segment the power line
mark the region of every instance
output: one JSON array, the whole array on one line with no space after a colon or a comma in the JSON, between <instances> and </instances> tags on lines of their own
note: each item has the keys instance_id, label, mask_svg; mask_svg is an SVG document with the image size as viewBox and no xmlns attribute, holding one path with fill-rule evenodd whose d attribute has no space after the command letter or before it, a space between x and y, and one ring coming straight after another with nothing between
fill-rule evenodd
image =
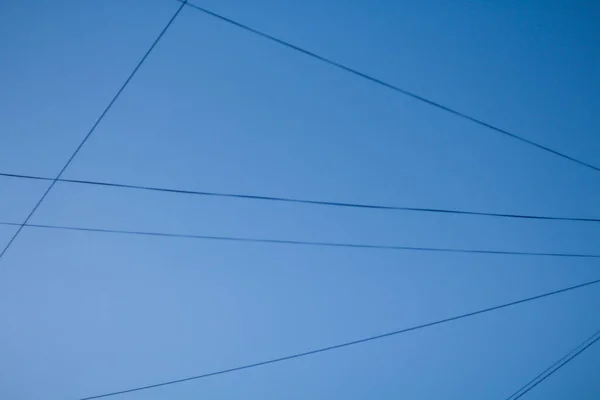
<instances>
[{"instance_id":1,"label":"power line","mask_svg":"<svg viewBox=\"0 0 600 400\"><path fill-rule=\"evenodd\" d=\"M281 362L299 358L360 344L406 333L482 314L547 297L574 290L600 283L600 279L592 281L527 298L479 310L460 315L423 324L386 333L339 344L290 355L282 357L231 368L194 376L153 384L107 393L79 399L80 400L90 400L150 389L189 381L207 378L212 376L221 375L262 366Z\"/></svg>"},{"instance_id":2,"label":"power line","mask_svg":"<svg viewBox=\"0 0 600 400\"><path fill-rule=\"evenodd\" d=\"M386 88L454 115L463 119L467 120L491 130L555 155L591 169L600 172L600 168L591 164L545 146L508 131L495 126L459 111L399 87L335 61L329 58L325 57L259 30L192 3L188 1L189 6L205 14L242 29L246 31L286 47L354 75Z\"/></svg>"},{"instance_id":3,"label":"power line","mask_svg":"<svg viewBox=\"0 0 600 400\"><path fill-rule=\"evenodd\" d=\"M520 398L561 368L580 354L599 340L600 340L600 329L591 337L586 340L556 362L514 393L506 400L516 400Z\"/></svg>"},{"instance_id":4,"label":"power line","mask_svg":"<svg viewBox=\"0 0 600 400\"><path fill-rule=\"evenodd\" d=\"M539 374L517 390L505 400L515 400L518 396L530 386L541 378L547 373L559 365L565 360L582 348L588 343L593 340L596 336L600 334L600 331L598 331L589 337L575 348L554 363Z\"/></svg>"},{"instance_id":5,"label":"power line","mask_svg":"<svg viewBox=\"0 0 600 400\"><path fill-rule=\"evenodd\" d=\"M25 227L86 232L161 237L184 239L191 239L236 242L242 242L287 245L345 248L373 250L407 251L426 252L480 254L497 255L528 256L560 257L561 258L587 258L596 259L600 258L600 254L570 253L530 252L513 251L468 249L454 248L428 247L383 245L377 245L354 243L288 240L244 237L206 235L168 233L162 232L139 231L108 229L67 226L57 225L35 224L26 224ZM0 225L13 226L19 226L22 224L6 222L0 222Z\"/></svg>"},{"instance_id":6,"label":"power line","mask_svg":"<svg viewBox=\"0 0 600 400\"><path fill-rule=\"evenodd\" d=\"M395 211L418 212L475 216L519 219L536 220L582 222L589 222L596 223L600 222L600 218L565 217L538 215L485 212L453 209L395 206L345 202L336 202L308 199L245 194L190 190L138 185L86 180L64 179L56 179L57 182L82 185L88 185L126 189L160 192L176 194L192 195L265 201L270 201L310 205L365 209L371 209L387 211ZM0 176L12 178L33 180L50 181L54 181L54 179L45 177L29 175L4 173L0 173Z\"/></svg>"},{"instance_id":7,"label":"power line","mask_svg":"<svg viewBox=\"0 0 600 400\"><path fill-rule=\"evenodd\" d=\"M188 1L182 0L181 4L177 10L155 40L123 84L106 107L100 116L96 121L62 168L56 177L52 179L49 186L12 237L0 254L1 259L25 226L42 203L49 193L87 141L112 107L116 101L155 47L179 14Z\"/></svg>"}]
</instances>

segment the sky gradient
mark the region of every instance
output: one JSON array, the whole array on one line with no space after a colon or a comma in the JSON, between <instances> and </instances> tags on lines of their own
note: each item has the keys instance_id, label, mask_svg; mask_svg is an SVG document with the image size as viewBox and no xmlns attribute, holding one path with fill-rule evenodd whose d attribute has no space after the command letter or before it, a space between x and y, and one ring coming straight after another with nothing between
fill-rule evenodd
<instances>
[{"instance_id":1,"label":"sky gradient","mask_svg":"<svg viewBox=\"0 0 600 400\"><path fill-rule=\"evenodd\" d=\"M375 335L600 278L598 260L334 249L125 236L25 228L0 262L0 399L69 400L209 372ZM197 190L381 204L600 218L600 174L464 121L218 21L186 7L68 169L63 177ZM600 165L600 56L600 8L596 2L351 1L249 2L194 0L198 4L451 107L595 165ZM600 288L592 287L525 305L392 338L270 366L116 397L123 400L194 399L503 399L600 328ZM55 176L180 4L174 0L28 1L5 0L0 5L0 172ZM519 220L351 209L144 192L58 183L32 218L31 223L201 234L415 246L463 247L500 250L599 253L600 224ZM597 344L525 396L528 400L597 399L600 395L600 348ZM49 183L0 177L0 222L23 222ZM0 245L5 246L16 228L0 225Z\"/></svg>"}]
</instances>

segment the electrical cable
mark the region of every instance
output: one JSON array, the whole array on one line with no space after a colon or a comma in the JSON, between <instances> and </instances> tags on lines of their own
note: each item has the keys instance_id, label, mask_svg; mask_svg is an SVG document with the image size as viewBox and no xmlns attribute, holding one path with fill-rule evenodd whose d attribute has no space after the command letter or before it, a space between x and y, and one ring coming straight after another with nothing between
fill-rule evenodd
<instances>
[{"instance_id":1,"label":"electrical cable","mask_svg":"<svg viewBox=\"0 0 600 400\"><path fill-rule=\"evenodd\" d=\"M568 363L599 340L600 340L600 329L591 337L586 340L574 349L560 359L533 379L510 396L507 400L515 400L519 399L550 376Z\"/></svg>"},{"instance_id":2,"label":"electrical cable","mask_svg":"<svg viewBox=\"0 0 600 400\"><path fill-rule=\"evenodd\" d=\"M317 247L351 248L355 249L378 250L405 251L451 253L481 254L498 255L523 256L535 256L569 258L581 258L596 259L600 258L600 254L572 253L531 252L519 251L489 250L433 247L403 246L331 242L290 240L227 236L201 235L143 231L138 231L81 227L57 225L39 224L27 224L23 226L36 228L114 234L160 237L234 242L261 243L266 244L312 246ZM11 226L19 226L22 224L7 222L0 222L0 225Z\"/></svg>"},{"instance_id":3,"label":"electrical cable","mask_svg":"<svg viewBox=\"0 0 600 400\"><path fill-rule=\"evenodd\" d=\"M179 14L188 1L182 0L181 4L174 14L147 51L126 80L122 85L83 139L59 172L56 178L52 179L51 183L23 222L6 245L0 254L0 260L2 258L22 230L45 199L56 183L60 178L103 119L142 65L147 58Z\"/></svg>"},{"instance_id":4,"label":"electrical cable","mask_svg":"<svg viewBox=\"0 0 600 400\"><path fill-rule=\"evenodd\" d=\"M242 29L246 31L286 47L337 68L381 86L454 115L511 138L535 147L539 149L596 171L600 173L600 168L591 164L545 146L523 137L500 128L464 113L456 110L450 107L384 81L366 73L361 72L348 66L295 45L291 43L249 26L192 3L188 1L187 5L205 14Z\"/></svg>"},{"instance_id":5,"label":"electrical cable","mask_svg":"<svg viewBox=\"0 0 600 400\"><path fill-rule=\"evenodd\" d=\"M382 334L377 335L335 345L324 347L290 355L249 364L204 374L147 385L81 398L78 400L90 400L109 397L134 392L186 382L239 371L290 360L360 344L406 333L482 314L520 304L586 287L600 283L600 279L591 281L531 297L455 316Z\"/></svg>"},{"instance_id":6,"label":"electrical cable","mask_svg":"<svg viewBox=\"0 0 600 400\"><path fill-rule=\"evenodd\" d=\"M244 199L249 200L270 201L290 203L310 205L365 209L371 209L389 211L424 212L429 213L450 214L517 219L582 222L591 222L596 223L600 222L600 218L568 217L537 215L485 212L452 209L396 206L342 202L335 202L296 198L256 195L190 190L138 185L104 182L98 181L67 179L57 179L58 182L80 185L88 185L137 190L189 195ZM33 180L50 181L54 181L54 179L45 177L28 175L4 173L0 173L0 176L12 178Z\"/></svg>"}]
</instances>

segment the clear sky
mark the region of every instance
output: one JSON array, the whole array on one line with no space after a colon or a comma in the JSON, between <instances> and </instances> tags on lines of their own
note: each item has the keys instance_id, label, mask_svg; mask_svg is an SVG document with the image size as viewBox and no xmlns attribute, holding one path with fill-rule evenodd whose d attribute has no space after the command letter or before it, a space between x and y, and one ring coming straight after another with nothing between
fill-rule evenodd
<instances>
[{"instance_id":1,"label":"clear sky","mask_svg":"<svg viewBox=\"0 0 600 400\"><path fill-rule=\"evenodd\" d=\"M336 249L123 236L26 228L0 262L0 398L10 400L69 400L189 376L344 342L527 297L600 277L598 260ZM600 174L409 99L240 30L186 7L66 172L64 177L188 189L395 205L600 218ZM600 165L600 7L597 1L271 1L195 0L198 4L595 165ZM124 400L195 399L503 399L600 327L600 288L592 287L525 305L342 350L240 372L116 397ZM0 1L0 172L55 176L179 5L175 0L29 1ZM141 192L58 183L33 217L31 223L184 233L381 244L559 252L600 252L600 224L534 221L350 209ZM597 344L526 396L530 400L596 399L600 398L600 348ZM48 184L0 177L0 222L22 222ZM0 245L4 247L16 228L0 225Z\"/></svg>"}]
</instances>

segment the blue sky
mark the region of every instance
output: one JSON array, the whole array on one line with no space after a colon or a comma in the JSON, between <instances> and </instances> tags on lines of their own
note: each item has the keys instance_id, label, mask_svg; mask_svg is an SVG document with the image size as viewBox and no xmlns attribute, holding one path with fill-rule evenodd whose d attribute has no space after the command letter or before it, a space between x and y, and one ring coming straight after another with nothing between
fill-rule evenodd
<instances>
[{"instance_id":1,"label":"blue sky","mask_svg":"<svg viewBox=\"0 0 600 400\"><path fill-rule=\"evenodd\" d=\"M598 261L587 260L330 249L123 236L26 228L0 262L0 399L74 399L208 372L374 335L599 278ZM397 205L600 218L600 174L483 129L227 25L186 7L63 177L213 191ZM350 1L248 2L195 0L201 5L592 164L600 165L600 101L600 36L596 26L600 9L595 2ZM447 398L503 399L600 327L600 290L592 287L527 305L330 353L203 380L115 397L130 400L185 399L296 399ZM179 5L175 0L32 1L0 3L0 172L55 176ZM349 209L148 193L58 183L33 217L31 223L186 233L380 244L561 252L597 252L600 235L598 224L528 221ZM526 396L530 399L596 399L600 394L600 347L592 348ZM44 191L47 183L0 178L0 221L22 222ZM7 243L15 228L0 225L0 245Z\"/></svg>"}]
</instances>

